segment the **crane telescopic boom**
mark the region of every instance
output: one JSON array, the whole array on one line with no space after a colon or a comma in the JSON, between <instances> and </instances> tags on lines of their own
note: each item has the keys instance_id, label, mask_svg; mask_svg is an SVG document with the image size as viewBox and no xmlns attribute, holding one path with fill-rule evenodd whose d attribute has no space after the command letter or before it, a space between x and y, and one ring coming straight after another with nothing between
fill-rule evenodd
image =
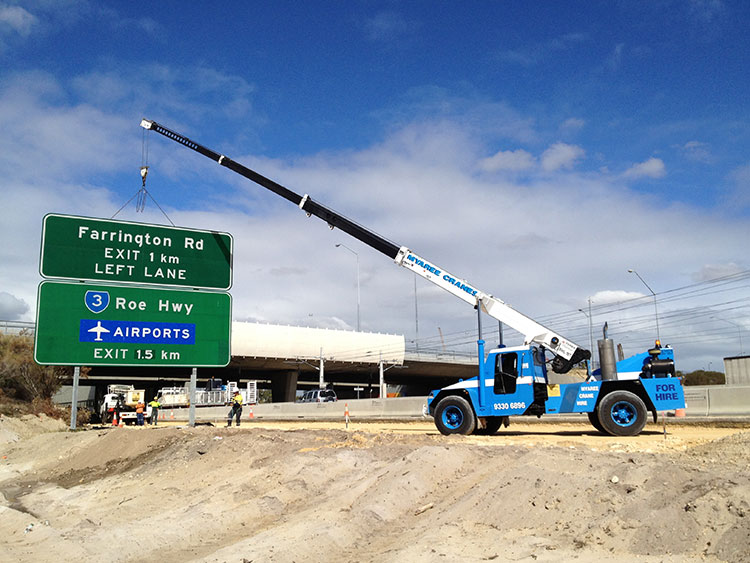
<instances>
[{"instance_id":1,"label":"crane telescopic boom","mask_svg":"<svg viewBox=\"0 0 750 563\"><path fill-rule=\"evenodd\" d=\"M459 298L523 334L525 344L535 343L543 346L555 355L552 365L553 370L558 373L566 373L573 365L590 357L591 353L530 318L517 311L501 300L479 290L465 280L450 273L415 254L407 247L398 245L315 201L306 194L302 196L239 163L153 121L142 119L141 126L146 129L155 131L209 158L286 199L307 213L323 220L332 228L337 228L386 255L400 265L441 287Z\"/></svg>"}]
</instances>

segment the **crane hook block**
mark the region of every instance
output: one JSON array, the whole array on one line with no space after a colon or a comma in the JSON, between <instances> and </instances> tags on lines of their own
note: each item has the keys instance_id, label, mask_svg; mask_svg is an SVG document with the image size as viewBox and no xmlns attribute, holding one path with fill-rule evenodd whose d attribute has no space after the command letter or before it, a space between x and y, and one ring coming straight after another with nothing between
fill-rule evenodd
<instances>
[{"instance_id":1,"label":"crane hook block","mask_svg":"<svg viewBox=\"0 0 750 563\"><path fill-rule=\"evenodd\" d=\"M148 166L143 166L140 168L140 172L142 179L142 183L143 187L145 187L147 174L148 174Z\"/></svg>"}]
</instances>

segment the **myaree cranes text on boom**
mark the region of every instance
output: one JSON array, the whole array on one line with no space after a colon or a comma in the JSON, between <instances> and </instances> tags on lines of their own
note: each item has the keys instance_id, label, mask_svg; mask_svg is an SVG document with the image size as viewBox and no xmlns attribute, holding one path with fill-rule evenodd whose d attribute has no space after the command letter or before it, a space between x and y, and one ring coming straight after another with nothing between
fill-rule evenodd
<instances>
[{"instance_id":1,"label":"myaree cranes text on boom","mask_svg":"<svg viewBox=\"0 0 750 563\"><path fill-rule=\"evenodd\" d=\"M656 418L657 409L684 408L684 395L677 379L679 390L662 401L656 398L657 391L647 379L655 375L671 376L674 372L671 348L663 351L659 345L647 353L628 359L631 363L639 361L659 369L646 368L629 383L617 381L617 376L589 381L583 391L578 383L554 387L552 394L548 390L545 351L553 354L551 366L556 373L567 373L574 365L591 357L591 353L466 281L418 255L405 246L398 245L313 200L308 194L300 195L235 161L151 120L143 119L141 125L144 129L155 131L209 158L286 199L308 214L322 219L332 228L338 228L389 257L397 264L414 272L523 335L524 346L490 350L486 358L479 321L479 373L477 377L430 393L426 411L433 415L438 429L445 434L457 433L466 434L476 431L494 432L513 415L540 415L546 412L587 412L593 425L601 431L612 434L631 435L639 433L645 424L646 410L651 410ZM600 405L604 405L610 411L600 414ZM566 397L559 395L563 389Z\"/></svg>"}]
</instances>

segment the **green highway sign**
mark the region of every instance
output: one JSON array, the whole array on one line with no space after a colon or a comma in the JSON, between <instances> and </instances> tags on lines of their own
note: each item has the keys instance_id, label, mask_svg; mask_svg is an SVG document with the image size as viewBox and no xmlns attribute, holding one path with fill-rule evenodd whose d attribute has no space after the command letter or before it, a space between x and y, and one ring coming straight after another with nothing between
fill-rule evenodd
<instances>
[{"instance_id":1,"label":"green highway sign","mask_svg":"<svg viewBox=\"0 0 750 563\"><path fill-rule=\"evenodd\" d=\"M36 362L43 365L160 366L223 367L230 362L231 298L228 293L138 287L134 286L42 281L38 290L35 353Z\"/></svg>"},{"instance_id":2,"label":"green highway sign","mask_svg":"<svg viewBox=\"0 0 750 563\"><path fill-rule=\"evenodd\" d=\"M40 272L43 277L76 280L90 280L228 290L232 283L232 265L233 237L227 233L65 215L49 214L44 217L43 226Z\"/></svg>"}]
</instances>

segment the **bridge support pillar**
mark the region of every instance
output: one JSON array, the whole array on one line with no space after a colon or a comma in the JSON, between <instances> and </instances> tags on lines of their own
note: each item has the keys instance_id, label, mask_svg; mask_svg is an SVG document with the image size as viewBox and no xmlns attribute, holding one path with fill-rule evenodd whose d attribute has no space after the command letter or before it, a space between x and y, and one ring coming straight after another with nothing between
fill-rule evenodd
<instances>
[{"instance_id":1,"label":"bridge support pillar","mask_svg":"<svg viewBox=\"0 0 750 563\"><path fill-rule=\"evenodd\" d=\"M272 381L272 402L294 402L296 397L295 397L298 378L299 373L298 370L291 370L274 374Z\"/></svg>"}]
</instances>

